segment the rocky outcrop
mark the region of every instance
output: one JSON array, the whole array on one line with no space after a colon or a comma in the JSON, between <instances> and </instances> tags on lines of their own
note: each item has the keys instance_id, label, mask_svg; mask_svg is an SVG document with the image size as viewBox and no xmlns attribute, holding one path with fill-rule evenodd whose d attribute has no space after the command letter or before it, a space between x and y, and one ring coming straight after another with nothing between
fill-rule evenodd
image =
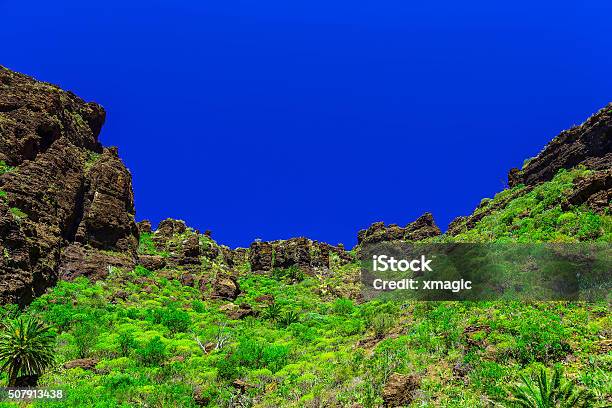
<instances>
[{"instance_id":1,"label":"rocky outcrop","mask_svg":"<svg viewBox=\"0 0 612 408\"><path fill-rule=\"evenodd\" d=\"M147 269L151 271L156 271L161 269L165 267L166 263L165 259L161 256L157 255L143 255L138 255L138 263Z\"/></svg>"},{"instance_id":2,"label":"rocky outcrop","mask_svg":"<svg viewBox=\"0 0 612 408\"><path fill-rule=\"evenodd\" d=\"M564 210L567 210L572 205L576 206L585 204L596 212L602 214L607 211L612 214L612 169L595 172L583 178L574 181L574 188L563 204Z\"/></svg>"},{"instance_id":3,"label":"rocky outcrop","mask_svg":"<svg viewBox=\"0 0 612 408\"><path fill-rule=\"evenodd\" d=\"M82 358L84 359L79 359L70 361L65 363L64 366L65 369L70 369L79 368L85 370L94 370L98 362L98 360L93 358Z\"/></svg>"},{"instance_id":4,"label":"rocky outcrop","mask_svg":"<svg viewBox=\"0 0 612 408\"><path fill-rule=\"evenodd\" d=\"M152 225L150 221L148 220L143 220L137 223L137 227L139 232L139 234L148 234L152 232Z\"/></svg>"},{"instance_id":5,"label":"rocky outcrop","mask_svg":"<svg viewBox=\"0 0 612 408\"><path fill-rule=\"evenodd\" d=\"M104 110L97 104L85 102L69 92L0 67L0 162L4 163L0 175L0 190L4 192L0 198L0 245L4 255L0 265L0 302L15 302L26 304L63 276L85 275L95 278L103 276L109 265L119 264L125 265L126 253L132 266L138 240L138 234L134 220L134 206L130 174L118 157L116 149L103 148L97 139L105 118ZM86 263L86 269L74 266L80 256ZM114 252L122 259L114 260Z\"/></svg>"},{"instance_id":6,"label":"rocky outcrop","mask_svg":"<svg viewBox=\"0 0 612 408\"><path fill-rule=\"evenodd\" d=\"M330 268L335 260L342 264L350 262L352 258L349 253L339 246L335 246L301 237L292 239L266 242L253 242L248 250L249 261L252 271L270 271L276 268L284 269L289 267L296 266L306 273L310 273L317 269L326 269Z\"/></svg>"},{"instance_id":7,"label":"rocky outcrop","mask_svg":"<svg viewBox=\"0 0 612 408\"><path fill-rule=\"evenodd\" d=\"M373 244L381 242L398 241L419 241L428 238L440 235L441 231L437 226L431 213L425 213L415 221L402 228L395 224L385 226L384 222L377 222L373 224L367 229L358 231L358 245L369 244Z\"/></svg>"},{"instance_id":8,"label":"rocky outcrop","mask_svg":"<svg viewBox=\"0 0 612 408\"><path fill-rule=\"evenodd\" d=\"M587 120L581 125L565 131L553 139L538 156L528 161L522 170L512 168L508 175L508 183L511 188L523 183L524 187L509 191L504 197L493 202L487 199L483 200L471 215L458 217L450 223L447 234L454 236L471 229L486 216L504 208L513 200L530 192L537 183L550 181L560 169L570 169L581 164L593 170L591 174L574 182L574 188L568 195L562 205L563 209L567 210L571 207L585 204L596 212L602 213L611 210L612 186L612 104L609 104Z\"/></svg>"},{"instance_id":9,"label":"rocky outcrop","mask_svg":"<svg viewBox=\"0 0 612 408\"><path fill-rule=\"evenodd\" d=\"M215 299L234 300L237 298L241 291L238 283L236 279L232 276L228 274L218 274L215 278L212 283L212 289L211 298Z\"/></svg>"},{"instance_id":10,"label":"rocky outcrop","mask_svg":"<svg viewBox=\"0 0 612 408\"><path fill-rule=\"evenodd\" d=\"M528 161L522 170L512 169L508 175L508 186L513 187L519 184L532 185L542 182L551 180L561 168L569 169L581 164L589 168L596 170L608 169L612 167L612 102L580 125L564 131L557 136L534 158Z\"/></svg>"},{"instance_id":11,"label":"rocky outcrop","mask_svg":"<svg viewBox=\"0 0 612 408\"><path fill-rule=\"evenodd\" d=\"M131 270L135 265L134 257L128 252L109 252L97 249L77 243L74 243L67 246L62 252L60 265L58 274L60 279L67 280L71 280L77 277L83 276L87 277L91 280L97 280L106 278L113 268L118 268L126 270Z\"/></svg>"}]
</instances>

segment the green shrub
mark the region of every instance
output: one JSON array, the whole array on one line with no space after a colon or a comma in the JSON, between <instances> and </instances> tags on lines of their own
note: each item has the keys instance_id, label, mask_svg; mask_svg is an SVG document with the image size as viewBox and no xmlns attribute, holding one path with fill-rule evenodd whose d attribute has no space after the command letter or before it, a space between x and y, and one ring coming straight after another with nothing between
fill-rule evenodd
<instances>
[{"instance_id":1,"label":"green shrub","mask_svg":"<svg viewBox=\"0 0 612 408\"><path fill-rule=\"evenodd\" d=\"M17 218L19 219L23 219L27 217L27 214L20 209L16 207L11 207L10 210L13 215Z\"/></svg>"},{"instance_id":2,"label":"green shrub","mask_svg":"<svg viewBox=\"0 0 612 408\"><path fill-rule=\"evenodd\" d=\"M73 342L78 358L85 358L89 356L98 339L98 330L94 324L90 321L77 321L73 330Z\"/></svg>"},{"instance_id":3,"label":"green shrub","mask_svg":"<svg viewBox=\"0 0 612 408\"><path fill-rule=\"evenodd\" d=\"M119 348L119 354L124 357L126 357L130 355L131 350L137 348L137 343L132 332L133 331L124 331L119 334L118 340Z\"/></svg>"},{"instance_id":4,"label":"green shrub","mask_svg":"<svg viewBox=\"0 0 612 408\"><path fill-rule=\"evenodd\" d=\"M12 166L7 165L5 161L1 160L0 161L0 175L2 175L11 171L14 169Z\"/></svg>"},{"instance_id":5,"label":"green shrub","mask_svg":"<svg viewBox=\"0 0 612 408\"><path fill-rule=\"evenodd\" d=\"M135 269L134 267L134 272L137 276L146 277L153 275L151 274L153 273L146 268L141 265L136 265Z\"/></svg>"},{"instance_id":6,"label":"green shrub","mask_svg":"<svg viewBox=\"0 0 612 408\"><path fill-rule=\"evenodd\" d=\"M582 408L593 407L595 401L593 395L589 390L577 388L574 383L564 378L561 367L556 365L551 376L545 369L541 369L537 374L531 377L521 376L523 382L509 387L510 396L499 400L504 406L511 407L538 408Z\"/></svg>"},{"instance_id":7,"label":"green shrub","mask_svg":"<svg viewBox=\"0 0 612 408\"><path fill-rule=\"evenodd\" d=\"M387 335L394 324L394 318L391 314L384 313L374 316L371 322L371 326L374 331L375 336L378 338L382 338Z\"/></svg>"},{"instance_id":8,"label":"green shrub","mask_svg":"<svg viewBox=\"0 0 612 408\"><path fill-rule=\"evenodd\" d=\"M168 328L173 334L181 332L187 332L191 324L191 319L188 313L185 311L172 306L161 311L160 323Z\"/></svg>"},{"instance_id":9,"label":"green shrub","mask_svg":"<svg viewBox=\"0 0 612 408\"><path fill-rule=\"evenodd\" d=\"M296 265L293 265L287 268L274 268L272 272L272 277L280 281L287 280L293 283L299 282L303 281L305 277L304 273L300 267Z\"/></svg>"},{"instance_id":10,"label":"green shrub","mask_svg":"<svg viewBox=\"0 0 612 408\"><path fill-rule=\"evenodd\" d=\"M138 253L143 254L153 255L157 254L156 248L152 239L152 233L141 233L139 240Z\"/></svg>"},{"instance_id":11,"label":"green shrub","mask_svg":"<svg viewBox=\"0 0 612 408\"><path fill-rule=\"evenodd\" d=\"M136 350L136 352L141 363L146 366L158 366L162 364L166 358L166 347L159 336L156 336L153 338L142 347Z\"/></svg>"},{"instance_id":12,"label":"green shrub","mask_svg":"<svg viewBox=\"0 0 612 408\"><path fill-rule=\"evenodd\" d=\"M340 298L334 301L333 308L334 313L341 315L348 315L352 313L354 309L354 307L353 303L350 299Z\"/></svg>"}]
</instances>

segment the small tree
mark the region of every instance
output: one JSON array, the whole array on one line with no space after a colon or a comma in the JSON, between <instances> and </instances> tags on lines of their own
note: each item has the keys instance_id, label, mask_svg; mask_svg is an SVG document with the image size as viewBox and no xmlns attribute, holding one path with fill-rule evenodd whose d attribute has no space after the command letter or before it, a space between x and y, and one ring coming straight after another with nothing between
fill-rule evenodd
<instances>
[{"instance_id":1,"label":"small tree","mask_svg":"<svg viewBox=\"0 0 612 408\"><path fill-rule=\"evenodd\" d=\"M53 352L54 342L54 337L47 326L32 317L27 317L21 316L14 320L9 320L1 324L0 343L0 370L8 372L8 386L13 388L19 375L39 375L54 362Z\"/></svg>"}]
</instances>

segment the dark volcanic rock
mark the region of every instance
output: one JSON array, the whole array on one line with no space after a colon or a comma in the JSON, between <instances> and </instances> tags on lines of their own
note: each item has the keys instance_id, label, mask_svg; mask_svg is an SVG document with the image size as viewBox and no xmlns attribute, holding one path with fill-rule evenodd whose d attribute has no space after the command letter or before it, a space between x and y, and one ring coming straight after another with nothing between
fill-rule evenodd
<instances>
[{"instance_id":1,"label":"dark volcanic rock","mask_svg":"<svg viewBox=\"0 0 612 408\"><path fill-rule=\"evenodd\" d=\"M85 192L83 205L84 211L75 236L76 241L101 249L109 249L135 253L138 243L138 230L134 220L134 201L130 174L119 158L116 148L105 148L103 153L85 174Z\"/></svg>"},{"instance_id":2,"label":"dark volcanic rock","mask_svg":"<svg viewBox=\"0 0 612 408\"><path fill-rule=\"evenodd\" d=\"M240 293L240 288L238 283L236 279L228 274L218 274L212 283L212 290L211 297L214 299L235 300Z\"/></svg>"},{"instance_id":3,"label":"dark volcanic rock","mask_svg":"<svg viewBox=\"0 0 612 408\"><path fill-rule=\"evenodd\" d=\"M253 242L250 247L249 256L249 261L251 265L251 269L254 271L267 271L272 270L273 266L273 256L274 258L273 244L269 242Z\"/></svg>"},{"instance_id":4,"label":"dark volcanic rock","mask_svg":"<svg viewBox=\"0 0 612 408\"><path fill-rule=\"evenodd\" d=\"M229 318L233 320L239 320L249 316L257 316L257 311L253 309L248 303L243 303L238 306L234 304L229 304L225 307L220 308L220 310L224 311Z\"/></svg>"},{"instance_id":5,"label":"dark volcanic rock","mask_svg":"<svg viewBox=\"0 0 612 408\"><path fill-rule=\"evenodd\" d=\"M532 185L537 183L551 180L560 168L569 169L578 165L582 164L591 169L598 170L608 169L612 167L612 102L581 124L562 132L557 136L534 158L530 160L522 170L514 169L510 171L508 183L512 187L518 184Z\"/></svg>"},{"instance_id":6,"label":"dark volcanic rock","mask_svg":"<svg viewBox=\"0 0 612 408\"><path fill-rule=\"evenodd\" d=\"M567 198L563 206L565 210L570 205L578 205L585 204L598 213L603 213L607 210L612 212L612 169L609 170L596 172L588 176L574 182L574 189Z\"/></svg>"},{"instance_id":7,"label":"dark volcanic rock","mask_svg":"<svg viewBox=\"0 0 612 408\"><path fill-rule=\"evenodd\" d=\"M105 117L104 110L99 105L85 102L69 92L0 67L0 159L14 168L0 175L0 190L7 192L0 209L0 246L5 255L0 262L0 302L16 302L26 304L58 280L62 259L73 263L75 252L62 253L76 242L81 244L88 255L87 270L94 270L92 277L101 276L100 271L108 266L106 256L95 256L94 251L122 251L134 257L139 234L133 219L134 211L130 174L117 156L116 149L103 149L97 138ZM63 265L64 270L74 270L73 265ZM95 260L102 262L94 268Z\"/></svg>"},{"instance_id":8,"label":"dark volcanic rock","mask_svg":"<svg viewBox=\"0 0 612 408\"><path fill-rule=\"evenodd\" d=\"M358 236L358 244L371 244L390 241L419 241L423 239L440 235L442 233L435 223L431 213L425 213L415 221L402 228L395 224L391 224L387 226L382 222L377 222L371 225L368 229L359 231Z\"/></svg>"},{"instance_id":9,"label":"dark volcanic rock","mask_svg":"<svg viewBox=\"0 0 612 408\"><path fill-rule=\"evenodd\" d=\"M147 220L143 220L139 222L138 221L137 226L138 230L140 234L146 233L150 233L152 232L152 228L151 221Z\"/></svg>"},{"instance_id":10,"label":"dark volcanic rock","mask_svg":"<svg viewBox=\"0 0 612 408\"><path fill-rule=\"evenodd\" d=\"M342 248L301 237L284 240L267 242L256 242L252 243L248 251L251 270L256 271L269 271L275 268L288 268L292 266L297 266L305 272L310 274L314 269L321 268L330 268L335 256L341 264L350 262L351 258L350 254Z\"/></svg>"},{"instance_id":11,"label":"dark volcanic rock","mask_svg":"<svg viewBox=\"0 0 612 408\"><path fill-rule=\"evenodd\" d=\"M59 270L59 278L66 280L71 280L77 277L84 276L92 280L96 280L103 279L107 277L111 267L120 268L126 270L130 270L134 268L135 264L135 259L131 254L123 252L102 251L76 243L74 243L65 248L62 252L61 263Z\"/></svg>"},{"instance_id":12,"label":"dark volcanic rock","mask_svg":"<svg viewBox=\"0 0 612 408\"><path fill-rule=\"evenodd\" d=\"M160 250L165 248L165 244L171 239L175 236L183 233L188 229L184 221L171 219L170 218L160 222L157 229L154 233L153 240L156 245Z\"/></svg>"},{"instance_id":13,"label":"dark volcanic rock","mask_svg":"<svg viewBox=\"0 0 612 408\"><path fill-rule=\"evenodd\" d=\"M156 271L161 269L165 267L166 263L165 259L161 256L157 255L138 255L138 263L148 270L152 271Z\"/></svg>"}]
</instances>

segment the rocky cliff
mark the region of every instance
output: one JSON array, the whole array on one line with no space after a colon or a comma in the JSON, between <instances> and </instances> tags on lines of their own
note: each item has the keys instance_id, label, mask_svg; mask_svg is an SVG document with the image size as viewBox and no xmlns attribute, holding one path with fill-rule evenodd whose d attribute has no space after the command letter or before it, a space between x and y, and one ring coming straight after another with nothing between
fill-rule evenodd
<instances>
[{"instance_id":1,"label":"rocky cliff","mask_svg":"<svg viewBox=\"0 0 612 408\"><path fill-rule=\"evenodd\" d=\"M513 187L519 184L532 185L537 183L551 180L560 169L569 169L579 165L595 170L606 170L612 168L612 103L610 103L580 125L564 131L552 139L550 143L535 157L527 161L521 170L515 168L510 171L508 177L508 186Z\"/></svg>"},{"instance_id":2,"label":"rocky cliff","mask_svg":"<svg viewBox=\"0 0 612 408\"><path fill-rule=\"evenodd\" d=\"M17 302L24 305L59 279L83 275L98 278L106 275L109 265L133 266L138 240L138 233L134 219L134 204L130 173L119 158L117 148L103 148L97 139L105 118L105 112L99 104L85 102L73 94L0 66L0 247L3 255L0 259L0 302Z\"/></svg>"},{"instance_id":3,"label":"rocky cliff","mask_svg":"<svg viewBox=\"0 0 612 408\"><path fill-rule=\"evenodd\" d=\"M508 175L508 184L510 188L502 197L496 200L484 199L471 215L458 217L448 226L447 235L454 236L474 228L477 223L493 213L504 209L517 198L528 195L536 186L549 181L563 169L567 170L580 166L591 170L589 175L576 179L571 190L565 192L560 208L566 211L572 207L584 205L591 211L598 214L611 213L612 207L612 102L579 125L564 131L552 139L537 156L526 161L522 169L512 168Z\"/></svg>"}]
</instances>

